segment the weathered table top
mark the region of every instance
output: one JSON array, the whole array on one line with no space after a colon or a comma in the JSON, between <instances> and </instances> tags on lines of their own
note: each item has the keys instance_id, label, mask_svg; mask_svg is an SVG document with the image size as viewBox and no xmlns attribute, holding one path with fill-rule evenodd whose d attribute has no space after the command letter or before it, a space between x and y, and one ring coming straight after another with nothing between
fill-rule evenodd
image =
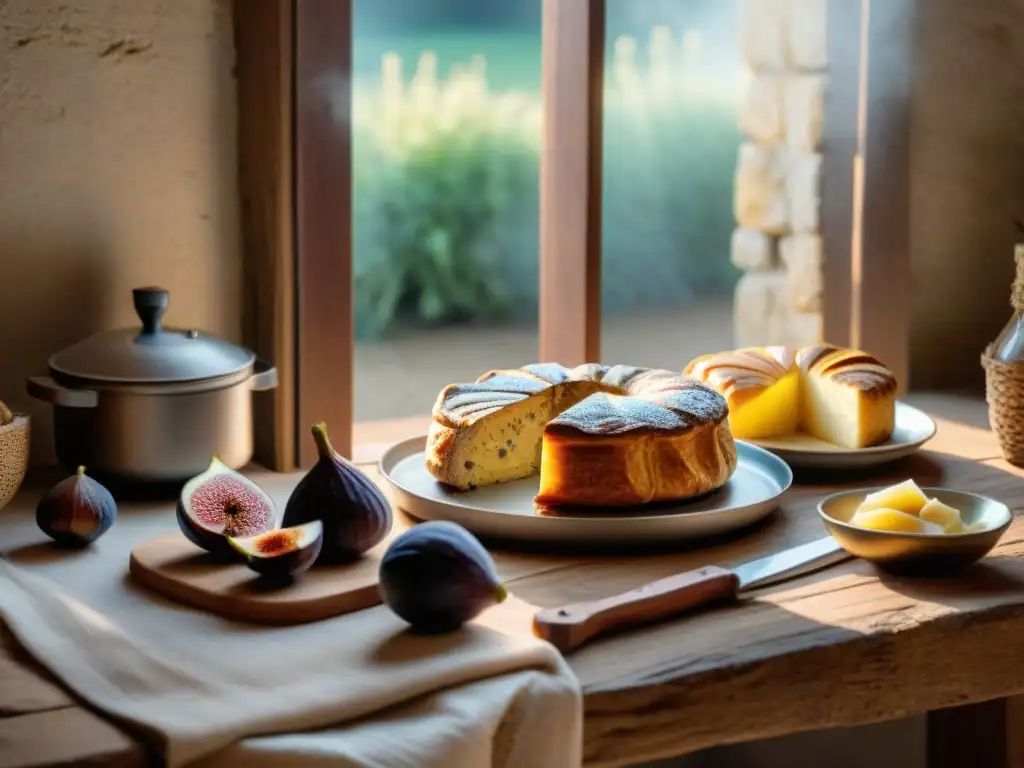
<instances>
[{"instance_id":1,"label":"weathered table top","mask_svg":"<svg viewBox=\"0 0 1024 768\"><path fill-rule=\"evenodd\" d=\"M597 641L569 657L585 689L585 756L589 765L619 765L697 750L705 747L827 727L856 725L1024 692L1024 665L1016 651L1024 626L1024 522L1018 518L988 560L957 580L916 580L882 577L867 563L854 561L784 584L753 592L743 602ZM515 597L484 617L515 631L524 631L535 608L604 596L683 570L707 564L732 565L825 535L814 507L821 496L838 488L894 482L911 477L923 485L942 485L995 496L1017 510L1024 509L1024 472L1004 462L987 424L982 400L921 394L909 399L939 418L939 433L922 453L877 472L856 477L799 477L775 515L753 532L700 549L627 557L495 551L495 558ZM141 744L76 703L6 639L0 647L0 766L57 765L144 765L145 751ZM41 489L28 486L0 516L0 530L28 519ZM278 491L299 477L262 473L255 479ZM356 457L374 475L372 451L365 448Z\"/></svg>"}]
</instances>

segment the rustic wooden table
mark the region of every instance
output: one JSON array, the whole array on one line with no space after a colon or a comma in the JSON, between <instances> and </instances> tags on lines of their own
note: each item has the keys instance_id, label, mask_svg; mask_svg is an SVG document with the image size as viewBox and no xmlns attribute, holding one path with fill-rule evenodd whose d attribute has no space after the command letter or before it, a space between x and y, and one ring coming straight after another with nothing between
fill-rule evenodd
<instances>
[{"instance_id":1,"label":"rustic wooden table","mask_svg":"<svg viewBox=\"0 0 1024 768\"><path fill-rule=\"evenodd\" d=\"M1018 518L987 561L956 580L911 580L881 576L867 563L855 561L755 593L740 603L597 641L569 657L585 689L585 757L588 765L626 765L718 745L836 726L853 726L929 711L929 765L1004 766L1021 760L1010 726L1024 683L1024 522ZM835 489L915 478L921 484L947 486L991 495L1024 510L1024 471L1004 462L987 424L983 400L945 395L918 395L909 399L937 416L940 432L922 453L869 475L800 477L784 498L779 513L750 533L698 549L640 556L596 556L496 550L496 560L519 606L501 616L511 629L523 632L534 609L616 593L679 571L706 564L733 565L825 534L814 508L819 497ZM81 706L7 638L0 647L0 766L134 766L148 763L143 744ZM0 534L12 520L28 518L42 488L32 484L0 516ZM392 425L396 434L365 440L356 458L373 475L376 447L423 424ZM259 479L277 487L296 478L265 473Z\"/></svg>"}]
</instances>

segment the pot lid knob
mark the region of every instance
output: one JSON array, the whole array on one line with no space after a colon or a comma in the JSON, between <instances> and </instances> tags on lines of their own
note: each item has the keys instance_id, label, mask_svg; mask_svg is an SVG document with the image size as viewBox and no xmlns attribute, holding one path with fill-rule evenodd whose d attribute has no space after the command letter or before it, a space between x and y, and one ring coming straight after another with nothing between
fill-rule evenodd
<instances>
[{"instance_id":1,"label":"pot lid knob","mask_svg":"<svg viewBox=\"0 0 1024 768\"><path fill-rule=\"evenodd\" d=\"M50 370L59 383L76 387L115 384L165 384L172 385L231 377L251 370L255 360L255 354L250 350L214 336L162 325L162 319L169 305L169 292L163 288L148 286L133 288L133 305L142 325L99 332L53 355L49 362Z\"/></svg>"},{"instance_id":2,"label":"pot lid knob","mask_svg":"<svg viewBox=\"0 0 1024 768\"><path fill-rule=\"evenodd\" d=\"M142 335L153 335L161 332L161 319L169 304L169 293L166 289L154 287L133 288L133 298L135 310L142 323Z\"/></svg>"}]
</instances>

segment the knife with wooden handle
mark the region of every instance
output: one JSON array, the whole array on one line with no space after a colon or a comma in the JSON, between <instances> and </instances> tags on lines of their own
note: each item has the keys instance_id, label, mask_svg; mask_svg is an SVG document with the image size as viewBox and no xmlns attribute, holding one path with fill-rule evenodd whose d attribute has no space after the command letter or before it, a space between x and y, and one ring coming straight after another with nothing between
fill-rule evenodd
<instances>
[{"instance_id":1,"label":"knife with wooden handle","mask_svg":"<svg viewBox=\"0 0 1024 768\"><path fill-rule=\"evenodd\" d=\"M654 581L640 587L611 597L542 610L535 615L533 623L534 633L564 652L571 652L597 636L666 619L695 609L737 599L743 592L783 581L821 569L850 558L834 539L829 536L730 569L708 566Z\"/></svg>"}]
</instances>

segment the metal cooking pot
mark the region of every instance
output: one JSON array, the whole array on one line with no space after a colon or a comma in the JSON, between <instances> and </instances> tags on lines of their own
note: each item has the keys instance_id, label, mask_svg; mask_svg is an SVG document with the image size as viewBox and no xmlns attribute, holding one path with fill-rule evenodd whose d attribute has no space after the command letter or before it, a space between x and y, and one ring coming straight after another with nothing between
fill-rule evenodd
<instances>
[{"instance_id":1,"label":"metal cooking pot","mask_svg":"<svg viewBox=\"0 0 1024 768\"><path fill-rule=\"evenodd\" d=\"M53 405L56 457L67 470L84 464L92 474L145 482L180 482L204 471L215 453L226 465L239 469L251 459L253 448L251 392L276 388L278 371L249 350L198 331L163 328L160 321L169 304L169 292L159 288L138 288L133 291L134 305L143 327L98 333L50 357L50 376L27 379L28 394Z\"/></svg>"}]
</instances>

